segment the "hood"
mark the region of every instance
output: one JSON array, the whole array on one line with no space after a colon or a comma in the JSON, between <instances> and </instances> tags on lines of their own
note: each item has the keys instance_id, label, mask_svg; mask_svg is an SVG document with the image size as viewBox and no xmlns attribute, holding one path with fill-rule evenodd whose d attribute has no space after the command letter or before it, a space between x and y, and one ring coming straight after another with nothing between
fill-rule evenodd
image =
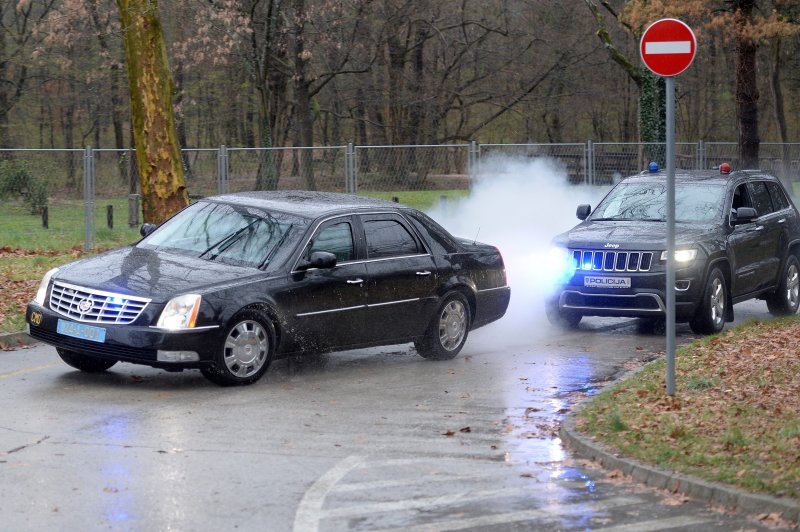
<instances>
[{"instance_id":1,"label":"hood","mask_svg":"<svg viewBox=\"0 0 800 532\"><path fill-rule=\"evenodd\" d=\"M212 288L250 277L264 275L262 271L153 250L131 247L127 247L71 263L60 268L54 279L83 287L150 298L154 301L166 301L174 296L186 293L203 293Z\"/></svg>"},{"instance_id":2,"label":"hood","mask_svg":"<svg viewBox=\"0 0 800 532\"><path fill-rule=\"evenodd\" d=\"M585 221L570 230L555 237L553 243L560 246L571 248L619 249L624 250L662 250L666 248L666 222L616 221ZM675 240L676 246L692 246L704 240L715 233L715 226L684 223L676 223L676 235Z\"/></svg>"}]
</instances>

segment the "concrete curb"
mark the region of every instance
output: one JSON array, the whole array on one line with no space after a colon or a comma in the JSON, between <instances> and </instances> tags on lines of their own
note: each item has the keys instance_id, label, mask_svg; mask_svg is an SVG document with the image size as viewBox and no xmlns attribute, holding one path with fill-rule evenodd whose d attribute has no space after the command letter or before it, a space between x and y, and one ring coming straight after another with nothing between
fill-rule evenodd
<instances>
[{"instance_id":1,"label":"concrete curb","mask_svg":"<svg viewBox=\"0 0 800 532\"><path fill-rule=\"evenodd\" d=\"M606 446L587 436L578 433L575 426L575 416L589 400L585 400L565 418L561 425L559 435L565 444L580 456L598 463L607 470L618 470L639 482L652 487L682 493L695 499L708 503L722 505L752 514L779 513L784 519L797 523L800 519L800 503L792 500L766 495L750 493L738 488L708 481L643 463L620 455Z\"/></svg>"},{"instance_id":2,"label":"concrete curb","mask_svg":"<svg viewBox=\"0 0 800 532\"><path fill-rule=\"evenodd\" d=\"M12 333L0 333L0 349L10 349L22 346L32 345L38 343L38 341L34 339L24 332L16 332Z\"/></svg>"}]
</instances>

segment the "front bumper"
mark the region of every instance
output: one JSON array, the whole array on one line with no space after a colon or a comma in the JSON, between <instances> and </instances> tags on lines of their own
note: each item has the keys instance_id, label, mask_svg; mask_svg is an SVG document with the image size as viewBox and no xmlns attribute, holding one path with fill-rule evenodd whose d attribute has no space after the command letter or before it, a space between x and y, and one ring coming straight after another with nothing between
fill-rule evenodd
<instances>
[{"instance_id":1,"label":"front bumper","mask_svg":"<svg viewBox=\"0 0 800 532\"><path fill-rule=\"evenodd\" d=\"M26 309L26 321L29 326L28 334L34 338L59 348L91 355L100 358L146 365L166 369L182 369L203 367L211 364L214 353L220 344L222 331L219 327L204 328L182 331L167 331L147 326L135 325L91 324L105 329L105 340L101 343L64 335L57 332L58 319L76 321L31 302ZM170 362L159 360L158 351L189 351L197 353L199 360L186 362ZM39 314L32 321L32 313Z\"/></svg>"},{"instance_id":2,"label":"front bumper","mask_svg":"<svg viewBox=\"0 0 800 532\"><path fill-rule=\"evenodd\" d=\"M666 315L666 304L665 285L666 275L665 271L645 272L607 272L577 271L566 285L561 286L550 298L548 304L557 305L559 310L589 316L638 317L662 317ZM696 313L703 291L703 280L696 268L676 270L676 321L689 321ZM630 287L622 288L601 288L585 286L584 278L588 276L595 277L600 276L615 279L630 278Z\"/></svg>"}]
</instances>

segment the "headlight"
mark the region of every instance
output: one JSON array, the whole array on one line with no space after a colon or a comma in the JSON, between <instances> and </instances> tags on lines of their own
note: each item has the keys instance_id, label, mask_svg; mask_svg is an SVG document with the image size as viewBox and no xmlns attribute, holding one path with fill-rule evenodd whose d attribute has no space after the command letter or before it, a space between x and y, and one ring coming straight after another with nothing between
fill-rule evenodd
<instances>
[{"instance_id":1,"label":"headlight","mask_svg":"<svg viewBox=\"0 0 800 532\"><path fill-rule=\"evenodd\" d=\"M201 296L196 294L187 294L176 297L169 301L162 312L157 323L157 327L166 329L175 330L194 328L201 300Z\"/></svg>"},{"instance_id":2,"label":"headlight","mask_svg":"<svg viewBox=\"0 0 800 532\"><path fill-rule=\"evenodd\" d=\"M43 278L37 291L34 301L41 306L45 306L45 301L49 282L52 277L60 268L53 268L46 273Z\"/></svg>"},{"instance_id":3,"label":"headlight","mask_svg":"<svg viewBox=\"0 0 800 532\"><path fill-rule=\"evenodd\" d=\"M556 246L552 246L548 252L545 266L547 275L554 282L563 284L569 280L574 275L576 267L575 262L568 249ZM541 270L541 265L536 266L542 271Z\"/></svg>"},{"instance_id":4,"label":"headlight","mask_svg":"<svg viewBox=\"0 0 800 532\"><path fill-rule=\"evenodd\" d=\"M682 263L688 263L692 261L696 258L697 253L697 249L680 249L675 251L675 255L674 256L675 262ZM661 261L666 261L668 256L666 251L663 251L661 255Z\"/></svg>"}]
</instances>

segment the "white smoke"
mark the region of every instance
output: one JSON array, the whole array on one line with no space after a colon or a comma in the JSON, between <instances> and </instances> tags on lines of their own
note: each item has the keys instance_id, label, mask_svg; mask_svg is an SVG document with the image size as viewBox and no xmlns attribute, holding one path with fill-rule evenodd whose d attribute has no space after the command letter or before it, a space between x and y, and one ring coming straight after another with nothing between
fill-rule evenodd
<instances>
[{"instance_id":1,"label":"white smoke","mask_svg":"<svg viewBox=\"0 0 800 532\"><path fill-rule=\"evenodd\" d=\"M473 180L470 196L462 200L440 204L428 214L456 236L494 245L501 251L506 267L508 283L511 288L511 302L505 318L486 327L486 332L478 331L474 341L483 336L491 336L494 348L500 338L509 345L523 345L527 340L553 333L544 313L544 300L553 285L552 275L545 271L550 259L552 237L579 223L574 213L578 204L589 203L594 207L609 188L570 184L565 169L552 160L493 157L487 160L482 158L477 178Z\"/></svg>"}]
</instances>

